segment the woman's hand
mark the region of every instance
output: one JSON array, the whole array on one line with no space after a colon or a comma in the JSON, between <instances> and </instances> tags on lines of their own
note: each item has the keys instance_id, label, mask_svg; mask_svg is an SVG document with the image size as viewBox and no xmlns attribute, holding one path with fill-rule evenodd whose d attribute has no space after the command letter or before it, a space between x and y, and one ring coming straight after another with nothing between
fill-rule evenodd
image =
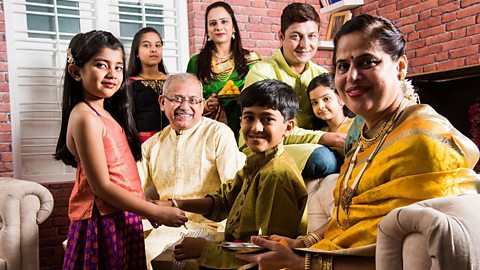
<instances>
[{"instance_id":1,"label":"woman's hand","mask_svg":"<svg viewBox=\"0 0 480 270\"><path fill-rule=\"evenodd\" d=\"M212 94L205 102L205 107L204 112L216 111L217 110L219 106L219 102L217 94Z\"/></svg>"},{"instance_id":2,"label":"woman's hand","mask_svg":"<svg viewBox=\"0 0 480 270\"><path fill-rule=\"evenodd\" d=\"M272 235L268 238L271 239L282 239L286 241L288 245L288 247L293 248L304 248L305 246L303 242L299 239L294 239L278 235Z\"/></svg>"},{"instance_id":3,"label":"woman's hand","mask_svg":"<svg viewBox=\"0 0 480 270\"><path fill-rule=\"evenodd\" d=\"M304 264L304 257L296 254L290 248L283 245L277 242L253 236L251 240L253 243L266 248L271 251L255 254L236 254L236 257L242 260L249 262L257 262L260 270L278 269L287 268L293 270L297 269L301 270L305 269Z\"/></svg>"},{"instance_id":4,"label":"woman's hand","mask_svg":"<svg viewBox=\"0 0 480 270\"><path fill-rule=\"evenodd\" d=\"M174 251L175 259L180 260L191 258L199 258L204 247L207 241L203 238L198 238L186 237L180 244L176 245Z\"/></svg>"}]
</instances>

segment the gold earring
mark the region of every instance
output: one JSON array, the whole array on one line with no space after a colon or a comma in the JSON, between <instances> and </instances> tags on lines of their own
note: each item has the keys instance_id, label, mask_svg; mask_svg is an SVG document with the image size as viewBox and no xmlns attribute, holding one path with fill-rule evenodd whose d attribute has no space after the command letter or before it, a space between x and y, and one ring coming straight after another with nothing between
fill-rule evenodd
<instances>
[{"instance_id":1,"label":"gold earring","mask_svg":"<svg viewBox=\"0 0 480 270\"><path fill-rule=\"evenodd\" d=\"M235 33L232 33L232 39L235 39Z\"/></svg>"}]
</instances>

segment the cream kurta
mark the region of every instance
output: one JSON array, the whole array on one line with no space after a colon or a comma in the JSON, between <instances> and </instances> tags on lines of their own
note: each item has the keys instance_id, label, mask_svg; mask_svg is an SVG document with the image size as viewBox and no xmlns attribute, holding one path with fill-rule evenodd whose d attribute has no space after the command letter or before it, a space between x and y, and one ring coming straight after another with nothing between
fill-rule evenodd
<instances>
[{"instance_id":1,"label":"cream kurta","mask_svg":"<svg viewBox=\"0 0 480 270\"><path fill-rule=\"evenodd\" d=\"M233 133L229 127L222 123L203 117L200 122L189 130L185 130L179 135L169 126L162 131L149 138L142 146L142 160L137 163L144 190L153 183L160 199L165 200L169 198L188 199L201 198L210 193L214 193L225 181L233 179L238 170L242 168L245 162L245 155L239 151ZM179 239L182 228L169 228L162 226L151 233L146 239L147 257L153 258L159 254L165 246ZM217 229L217 223L210 221L198 214L186 213L189 220L186 227L191 228L203 227L213 234Z\"/></svg>"}]
</instances>

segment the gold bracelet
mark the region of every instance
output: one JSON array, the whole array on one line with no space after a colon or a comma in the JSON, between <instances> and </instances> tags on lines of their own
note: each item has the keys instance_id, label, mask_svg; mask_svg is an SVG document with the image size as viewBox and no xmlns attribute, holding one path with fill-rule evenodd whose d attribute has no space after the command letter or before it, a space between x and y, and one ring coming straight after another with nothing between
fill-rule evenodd
<instances>
[{"instance_id":1,"label":"gold bracelet","mask_svg":"<svg viewBox=\"0 0 480 270\"><path fill-rule=\"evenodd\" d=\"M305 256L305 270L310 270L311 268L311 253L309 253L307 252Z\"/></svg>"},{"instance_id":2,"label":"gold bracelet","mask_svg":"<svg viewBox=\"0 0 480 270\"><path fill-rule=\"evenodd\" d=\"M306 235L297 237L297 239L301 240L307 248L310 247L321 240L322 239L318 234L314 232L311 232Z\"/></svg>"},{"instance_id":3,"label":"gold bracelet","mask_svg":"<svg viewBox=\"0 0 480 270\"><path fill-rule=\"evenodd\" d=\"M307 234L312 237L314 239L315 243L319 242L322 238L318 234L314 232L311 232Z\"/></svg>"}]
</instances>

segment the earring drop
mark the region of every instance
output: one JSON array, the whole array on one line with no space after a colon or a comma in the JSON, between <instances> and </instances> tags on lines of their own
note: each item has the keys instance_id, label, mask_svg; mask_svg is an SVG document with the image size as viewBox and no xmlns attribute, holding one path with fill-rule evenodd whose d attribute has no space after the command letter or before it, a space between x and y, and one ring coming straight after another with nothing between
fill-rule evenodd
<instances>
[{"instance_id":1,"label":"earring drop","mask_svg":"<svg viewBox=\"0 0 480 270\"><path fill-rule=\"evenodd\" d=\"M235 39L235 33L232 33L232 39Z\"/></svg>"}]
</instances>

